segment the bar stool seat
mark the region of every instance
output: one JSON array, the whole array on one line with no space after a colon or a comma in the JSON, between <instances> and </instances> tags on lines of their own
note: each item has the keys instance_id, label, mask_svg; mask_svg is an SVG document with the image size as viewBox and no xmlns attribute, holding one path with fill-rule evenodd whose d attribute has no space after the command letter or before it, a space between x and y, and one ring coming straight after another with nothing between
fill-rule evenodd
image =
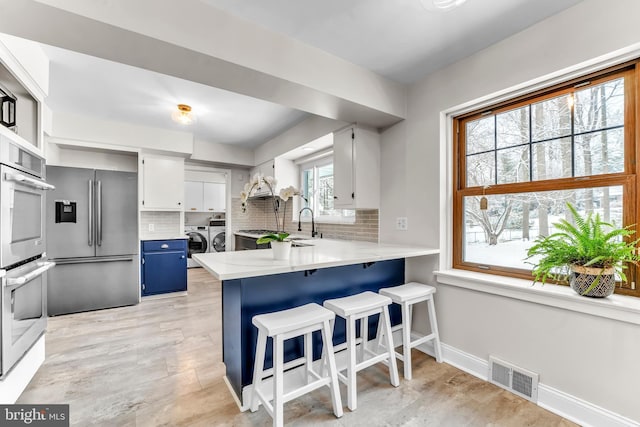
<instances>
[{"instance_id":1,"label":"bar stool seat","mask_svg":"<svg viewBox=\"0 0 640 427\"><path fill-rule=\"evenodd\" d=\"M314 303L305 305L282 311L253 316L252 322L258 329L258 333L250 405L251 412L255 412L261 402L272 418L274 426L282 426L284 422L283 405L288 401L321 387L326 386L330 388L334 413L336 417L341 417L343 413L338 382L336 365L332 341L333 329L332 323L335 318L335 313ZM283 345L284 341L298 336L304 336L304 345L306 377L306 384L292 391L284 392L284 352ZM263 380L266 376L264 366L267 337L273 337L273 405L264 395L260 389ZM323 342L322 359L320 363L322 370L320 375L313 370L313 356L312 335L313 331L321 331ZM328 375L324 376L325 366L328 366Z\"/></svg>"},{"instance_id":2,"label":"bar stool seat","mask_svg":"<svg viewBox=\"0 0 640 427\"><path fill-rule=\"evenodd\" d=\"M390 298L368 291L355 295L324 301L323 305L346 320L346 340L348 359L345 375L338 373L338 379L347 385L348 399L348 407L353 412L357 407L357 394L356 373L361 370L380 362L388 361L390 376L390 381L393 386L398 387L399 381L392 341L390 321L388 307L392 302ZM368 336L368 317L379 313L379 337L384 336L387 342L385 353L376 353L367 348ZM359 363L356 362L356 320L361 322L360 344L358 354ZM365 353L370 357L365 360Z\"/></svg>"},{"instance_id":3,"label":"bar stool seat","mask_svg":"<svg viewBox=\"0 0 640 427\"><path fill-rule=\"evenodd\" d=\"M436 361L440 363L442 359L440 343L433 297L436 291L436 287L416 282L410 282L399 286L387 288L380 288L379 293L392 299L393 302L401 306L403 322L392 329L396 330L402 329L402 336L403 354L395 353L396 357L404 362L404 376L407 380L412 378L411 356L411 349L419 345L429 341L433 341L436 357ZM411 341L411 333L413 305L427 300L429 320L431 327L431 333Z\"/></svg>"}]
</instances>

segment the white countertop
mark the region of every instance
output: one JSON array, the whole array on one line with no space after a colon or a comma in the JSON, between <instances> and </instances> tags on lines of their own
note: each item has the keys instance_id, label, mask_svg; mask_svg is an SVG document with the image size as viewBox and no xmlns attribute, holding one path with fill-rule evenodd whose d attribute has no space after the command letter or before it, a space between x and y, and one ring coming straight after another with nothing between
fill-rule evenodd
<instances>
[{"instance_id":1,"label":"white countertop","mask_svg":"<svg viewBox=\"0 0 640 427\"><path fill-rule=\"evenodd\" d=\"M415 246L326 239L297 240L301 243L314 246L296 247L291 248L291 257L287 260L273 260L272 249L252 250L214 253L194 254L193 258L216 278L220 280L226 280L292 272L319 268L323 268L411 257L439 254L439 249Z\"/></svg>"}]
</instances>

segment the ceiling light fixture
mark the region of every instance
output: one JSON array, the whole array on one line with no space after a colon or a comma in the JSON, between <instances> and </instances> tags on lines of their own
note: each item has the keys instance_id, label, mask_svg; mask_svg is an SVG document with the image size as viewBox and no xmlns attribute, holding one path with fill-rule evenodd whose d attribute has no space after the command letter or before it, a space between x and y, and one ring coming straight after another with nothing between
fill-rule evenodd
<instances>
[{"instance_id":1,"label":"ceiling light fixture","mask_svg":"<svg viewBox=\"0 0 640 427\"><path fill-rule=\"evenodd\" d=\"M186 125L192 124L196 120L195 116L192 112L191 106L184 104L177 104L177 110L172 112L171 116L173 120L181 124Z\"/></svg>"},{"instance_id":2,"label":"ceiling light fixture","mask_svg":"<svg viewBox=\"0 0 640 427\"><path fill-rule=\"evenodd\" d=\"M438 11L448 11L453 9L463 4L467 0L420 0L422 4L427 10Z\"/></svg>"}]
</instances>

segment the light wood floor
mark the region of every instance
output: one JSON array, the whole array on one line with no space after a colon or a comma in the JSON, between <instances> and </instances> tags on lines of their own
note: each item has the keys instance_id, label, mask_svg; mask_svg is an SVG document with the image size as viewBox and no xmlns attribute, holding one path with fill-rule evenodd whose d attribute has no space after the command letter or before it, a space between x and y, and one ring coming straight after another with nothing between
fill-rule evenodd
<instances>
[{"instance_id":1,"label":"light wood floor","mask_svg":"<svg viewBox=\"0 0 640 427\"><path fill-rule=\"evenodd\" d=\"M222 379L224 372L221 351L221 317L220 284L202 269L189 269L189 296L146 301L136 306L61 316L50 319L46 339L46 360L17 403L70 403L71 425L132 426L270 426L271 419L262 407L257 413L240 413ZM569 426L573 424L529 402L446 364L437 364L432 358L414 350L414 380L402 380L398 389L388 383L388 372L384 366L374 366L358 374L358 410L352 413L345 407L345 414L340 420L333 417L328 389L324 388L285 404L286 423L293 425L390 426ZM346 391L343 385L341 391L345 403Z\"/></svg>"}]
</instances>

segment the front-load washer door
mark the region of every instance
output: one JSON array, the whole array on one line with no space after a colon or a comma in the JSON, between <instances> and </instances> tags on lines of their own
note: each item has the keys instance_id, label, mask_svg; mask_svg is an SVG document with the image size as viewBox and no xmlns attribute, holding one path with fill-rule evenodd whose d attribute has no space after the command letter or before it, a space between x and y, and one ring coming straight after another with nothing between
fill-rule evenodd
<instances>
[{"instance_id":1,"label":"front-load washer door","mask_svg":"<svg viewBox=\"0 0 640 427\"><path fill-rule=\"evenodd\" d=\"M211 251L219 252L223 252L226 250L225 245L225 232L223 231L224 232L215 233L212 238L211 243Z\"/></svg>"},{"instance_id":2,"label":"front-load washer door","mask_svg":"<svg viewBox=\"0 0 640 427\"><path fill-rule=\"evenodd\" d=\"M191 258L193 254L207 253L208 244L207 239L204 235L195 231L193 231L186 234L189 238L188 243L188 258Z\"/></svg>"}]
</instances>

